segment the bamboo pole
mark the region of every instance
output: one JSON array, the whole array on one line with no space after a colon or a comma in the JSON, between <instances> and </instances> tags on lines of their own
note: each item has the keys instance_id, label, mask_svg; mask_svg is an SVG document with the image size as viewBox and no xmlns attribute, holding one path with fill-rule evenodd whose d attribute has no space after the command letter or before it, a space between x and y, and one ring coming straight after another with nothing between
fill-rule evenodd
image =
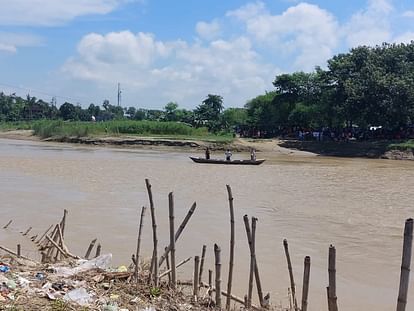
<instances>
[{"instance_id":1,"label":"bamboo pole","mask_svg":"<svg viewBox=\"0 0 414 311\"><path fill-rule=\"evenodd\" d=\"M206 245L203 245L202 250L201 260L200 264L199 277L199 281L201 285L202 282L202 277L204 265L206 250Z\"/></svg>"},{"instance_id":2,"label":"bamboo pole","mask_svg":"<svg viewBox=\"0 0 414 311\"><path fill-rule=\"evenodd\" d=\"M177 289L176 288L176 274L175 253L175 238L174 217L174 205L173 194L174 193L170 192L168 198L169 196L169 212L170 234L170 245L171 267L172 268L171 275L171 281L170 285L173 290ZM157 266L157 264L154 265ZM156 260L155 263L157 262Z\"/></svg>"},{"instance_id":3,"label":"bamboo pole","mask_svg":"<svg viewBox=\"0 0 414 311\"><path fill-rule=\"evenodd\" d=\"M63 238L64 236L66 224L66 219L68 212L65 208L64 210L64 214L60 223L60 224L62 235Z\"/></svg>"},{"instance_id":4,"label":"bamboo pole","mask_svg":"<svg viewBox=\"0 0 414 311\"><path fill-rule=\"evenodd\" d=\"M413 230L413 218L408 218L405 223L403 248L400 280L399 291L397 303L397 311L405 311L406 307L409 282L410 268L412 252Z\"/></svg>"},{"instance_id":5,"label":"bamboo pole","mask_svg":"<svg viewBox=\"0 0 414 311\"><path fill-rule=\"evenodd\" d=\"M98 244L96 249L95 258L100 256L101 252L101 244Z\"/></svg>"},{"instance_id":6,"label":"bamboo pole","mask_svg":"<svg viewBox=\"0 0 414 311\"><path fill-rule=\"evenodd\" d=\"M256 283L257 290L260 304L261 307L265 306L264 305L263 294L261 284L258 267L257 263L256 252L256 230L257 220L259 220L255 217L252 217L252 248L254 255L254 271Z\"/></svg>"},{"instance_id":7,"label":"bamboo pole","mask_svg":"<svg viewBox=\"0 0 414 311\"><path fill-rule=\"evenodd\" d=\"M291 261L288 245L288 242L285 238L283 241L284 249L287 261L288 268L290 280L291 287L291 291L293 304L294 310L297 311L298 307L297 308L296 289L294 279L293 271Z\"/></svg>"},{"instance_id":8,"label":"bamboo pole","mask_svg":"<svg viewBox=\"0 0 414 311\"><path fill-rule=\"evenodd\" d=\"M175 234L175 242L177 242L182 233L184 229L194 212L196 207L196 202L194 202L192 206L190 208L187 214L180 225ZM167 257L170 251L170 245L168 245L167 248L164 253L160 258L158 266L160 267L164 261Z\"/></svg>"},{"instance_id":9,"label":"bamboo pole","mask_svg":"<svg viewBox=\"0 0 414 311\"><path fill-rule=\"evenodd\" d=\"M58 225L55 225L55 227L50 236L46 236L46 239L48 243L51 243L51 240L55 242L57 241L58 237ZM46 254L46 258L48 259L52 259L54 253L55 247L50 247L52 248L49 248ZM46 245L47 247L47 244Z\"/></svg>"},{"instance_id":10,"label":"bamboo pole","mask_svg":"<svg viewBox=\"0 0 414 311\"><path fill-rule=\"evenodd\" d=\"M254 274L254 268L255 264L253 255L252 250L251 228L250 226L249 219L247 215L243 215L245 216L243 217L246 231L249 248L250 254L250 263L249 278L248 283L247 304L247 308L250 308L252 300L253 285L254 279L253 280Z\"/></svg>"},{"instance_id":11,"label":"bamboo pole","mask_svg":"<svg viewBox=\"0 0 414 311\"><path fill-rule=\"evenodd\" d=\"M48 236L45 237L54 245L54 246L60 253L66 257L69 257L75 259L79 259L78 257L67 252L61 247L51 238Z\"/></svg>"},{"instance_id":12,"label":"bamboo pole","mask_svg":"<svg viewBox=\"0 0 414 311\"><path fill-rule=\"evenodd\" d=\"M12 222L12 220L10 220L3 228L3 229L7 229L8 227Z\"/></svg>"},{"instance_id":13,"label":"bamboo pole","mask_svg":"<svg viewBox=\"0 0 414 311\"><path fill-rule=\"evenodd\" d=\"M84 257L85 259L89 259L90 254L97 240L97 238L96 238L92 240L90 244Z\"/></svg>"},{"instance_id":14,"label":"bamboo pole","mask_svg":"<svg viewBox=\"0 0 414 311\"><path fill-rule=\"evenodd\" d=\"M0 250L2 250L8 253L17 257L19 257L18 254L15 252L7 248L0 245ZM32 259L22 255L21 254L20 258L22 258L26 260L28 260L35 263L37 262Z\"/></svg>"},{"instance_id":15,"label":"bamboo pole","mask_svg":"<svg viewBox=\"0 0 414 311\"><path fill-rule=\"evenodd\" d=\"M19 244L17 244L17 256L20 257L21 257L21 245Z\"/></svg>"},{"instance_id":16,"label":"bamboo pole","mask_svg":"<svg viewBox=\"0 0 414 311\"><path fill-rule=\"evenodd\" d=\"M48 232L52 229L53 225L50 225L50 226L41 236L35 243L37 244L41 243L40 242Z\"/></svg>"},{"instance_id":17,"label":"bamboo pole","mask_svg":"<svg viewBox=\"0 0 414 311\"><path fill-rule=\"evenodd\" d=\"M234 258L235 236L235 230L234 211L233 200L232 191L230 185L226 185L228 195L230 214L230 250L229 269L228 278L227 291L228 295L226 301L226 310L228 311L230 310L231 296L232 282L233 274Z\"/></svg>"},{"instance_id":18,"label":"bamboo pole","mask_svg":"<svg viewBox=\"0 0 414 311\"><path fill-rule=\"evenodd\" d=\"M337 303L336 288L336 250L335 248L332 244L329 248L328 268L329 280L329 299L330 311L338 311Z\"/></svg>"},{"instance_id":19,"label":"bamboo pole","mask_svg":"<svg viewBox=\"0 0 414 311\"><path fill-rule=\"evenodd\" d=\"M152 222L153 240L153 254L152 261L153 269L150 270L150 280L153 276L153 282L155 287L158 287L158 266L157 264L158 260L157 251L158 245L157 232L157 228L153 198L151 187L152 187L148 179L145 179L148 194L149 198L151 215Z\"/></svg>"},{"instance_id":20,"label":"bamboo pole","mask_svg":"<svg viewBox=\"0 0 414 311\"><path fill-rule=\"evenodd\" d=\"M212 294L212 287L213 271L209 269L208 272L208 289L209 287L208 293L211 300Z\"/></svg>"},{"instance_id":21,"label":"bamboo pole","mask_svg":"<svg viewBox=\"0 0 414 311\"><path fill-rule=\"evenodd\" d=\"M199 256L195 256L194 261L194 266L193 285L193 296L195 301L199 300L198 299L199 287L199 270L200 258Z\"/></svg>"},{"instance_id":22,"label":"bamboo pole","mask_svg":"<svg viewBox=\"0 0 414 311\"><path fill-rule=\"evenodd\" d=\"M140 220L139 228L138 232L137 245L135 257L136 265L135 263L134 276L136 281L138 282L139 262L140 251L141 239L143 224L146 208L145 206L142 206Z\"/></svg>"},{"instance_id":23,"label":"bamboo pole","mask_svg":"<svg viewBox=\"0 0 414 311\"><path fill-rule=\"evenodd\" d=\"M215 261L215 283L216 293L215 297L216 299L216 308L221 309L221 260L220 255L221 251L220 247L216 244L214 245Z\"/></svg>"},{"instance_id":24,"label":"bamboo pole","mask_svg":"<svg viewBox=\"0 0 414 311\"><path fill-rule=\"evenodd\" d=\"M184 264L191 260L192 257L188 257L188 258L182 261L176 265L176 269L183 265ZM168 274L170 274L172 272L172 268L170 268L170 269L166 271L159 275L159 278L161 278Z\"/></svg>"},{"instance_id":25,"label":"bamboo pole","mask_svg":"<svg viewBox=\"0 0 414 311\"><path fill-rule=\"evenodd\" d=\"M311 258L307 255L304 260L304 269L303 280L302 299L301 310L299 311L307 311L308 303L309 284L310 278L310 272Z\"/></svg>"},{"instance_id":26,"label":"bamboo pole","mask_svg":"<svg viewBox=\"0 0 414 311\"><path fill-rule=\"evenodd\" d=\"M24 234L23 232L23 236L26 236L32 229L32 227L29 227L25 232Z\"/></svg>"},{"instance_id":27,"label":"bamboo pole","mask_svg":"<svg viewBox=\"0 0 414 311\"><path fill-rule=\"evenodd\" d=\"M167 256L165 261L166 261L167 270L170 271L170 266L171 268L170 263L169 256ZM172 283L171 282L171 275L172 274L168 273L168 284ZM168 247L165 247L165 252L167 248Z\"/></svg>"}]
</instances>

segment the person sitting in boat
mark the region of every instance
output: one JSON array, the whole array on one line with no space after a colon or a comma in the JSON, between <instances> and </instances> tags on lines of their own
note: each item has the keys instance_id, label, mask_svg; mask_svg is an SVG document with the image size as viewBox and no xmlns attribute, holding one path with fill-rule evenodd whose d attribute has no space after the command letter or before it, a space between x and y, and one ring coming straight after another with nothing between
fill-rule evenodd
<instances>
[{"instance_id":1,"label":"person sitting in boat","mask_svg":"<svg viewBox=\"0 0 414 311\"><path fill-rule=\"evenodd\" d=\"M232 152L231 153L230 149L227 149L225 153L226 160L229 161L231 160Z\"/></svg>"},{"instance_id":2,"label":"person sitting in boat","mask_svg":"<svg viewBox=\"0 0 414 311\"><path fill-rule=\"evenodd\" d=\"M254 148L251 149L251 155L250 153L251 157L251 161L256 161L256 152Z\"/></svg>"},{"instance_id":3,"label":"person sitting in boat","mask_svg":"<svg viewBox=\"0 0 414 311\"><path fill-rule=\"evenodd\" d=\"M210 149L207 147L205 151L205 157L208 161L210 158Z\"/></svg>"}]
</instances>

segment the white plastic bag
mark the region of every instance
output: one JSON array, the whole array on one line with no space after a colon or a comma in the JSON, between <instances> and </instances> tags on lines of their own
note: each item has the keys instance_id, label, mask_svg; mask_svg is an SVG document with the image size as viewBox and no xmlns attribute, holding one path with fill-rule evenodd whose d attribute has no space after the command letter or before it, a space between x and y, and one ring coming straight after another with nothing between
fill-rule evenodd
<instances>
[{"instance_id":1,"label":"white plastic bag","mask_svg":"<svg viewBox=\"0 0 414 311\"><path fill-rule=\"evenodd\" d=\"M83 306L85 306L89 304L91 300L91 295L87 292L85 288L81 287L68 292L64 297L63 299L66 301L71 302L75 302L80 305Z\"/></svg>"}]
</instances>

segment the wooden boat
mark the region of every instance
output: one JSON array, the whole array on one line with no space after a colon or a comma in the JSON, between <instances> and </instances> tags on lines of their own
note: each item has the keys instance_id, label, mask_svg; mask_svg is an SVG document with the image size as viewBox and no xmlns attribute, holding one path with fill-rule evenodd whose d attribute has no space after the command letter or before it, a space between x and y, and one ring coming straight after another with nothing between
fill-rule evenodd
<instances>
[{"instance_id":1,"label":"wooden boat","mask_svg":"<svg viewBox=\"0 0 414 311\"><path fill-rule=\"evenodd\" d=\"M237 165L258 165L262 164L265 160L266 159L246 160L233 160L229 161L221 159L208 159L196 157L190 157L190 159L197 163L217 164Z\"/></svg>"}]
</instances>

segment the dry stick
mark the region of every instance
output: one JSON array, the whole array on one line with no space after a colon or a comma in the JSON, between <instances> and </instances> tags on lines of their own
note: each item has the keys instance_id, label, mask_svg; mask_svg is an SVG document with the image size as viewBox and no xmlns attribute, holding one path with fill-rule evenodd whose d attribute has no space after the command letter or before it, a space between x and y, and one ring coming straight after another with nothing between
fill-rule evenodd
<instances>
[{"instance_id":1,"label":"dry stick","mask_svg":"<svg viewBox=\"0 0 414 311\"><path fill-rule=\"evenodd\" d=\"M67 253L69 253L68 249L64 243L63 235L61 227L61 224L57 224L58 228L57 231L58 237L57 242L58 240L58 245ZM58 251L55 257L55 261L57 261L60 254Z\"/></svg>"},{"instance_id":2,"label":"dry stick","mask_svg":"<svg viewBox=\"0 0 414 311\"><path fill-rule=\"evenodd\" d=\"M139 230L138 231L137 245L135 257L136 265L135 263L134 276L137 283L138 281L138 277L139 261L140 251L141 239L143 224L146 208L145 206L142 206L140 218Z\"/></svg>"},{"instance_id":3,"label":"dry stick","mask_svg":"<svg viewBox=\"0 0 414 311\"><path fill-rule=\"evenodd\" d=\"M200 266L199 277L199 281L201 285L202 282L202 277L204 265L206 250L206 245L203 245L202 250L201 261Z\"/></svg>"},{"instance_id":4,"label":"dry stick","mask_svg":"<svg viewBox=\"0 0 414 311\"><path fill-rule=\"evenodd\" d=\"M209 287L208 293L211 300L212 292L212 283L213 271L209 269L208 272L208 289Z\"/></svg>"},{"instance_id":5,"label":"dry stick","mask_svg":"<svg viewBox=\"0 0 414 311\"><path fill-rule=\"evenodd\" d=\"M18 254L11 250L5 247L1 246L0 245L0 250L2 250L8 253L17 257L19 257L18 255ZM28 260L35 263L37 262L32 259L27 257L26 257L22 255L21 254L20 258L22 258L26 260Z\"/></svg>"},{"instance_id":6,"label":"dry stick","mask_svg":"<svg viewBox=\"0 0 414 311\"><path fill-rule=\"evenodd\" d=\"M214 245L215 261L215 283L216 293L215 297L216 301L216 308L222 309L221 308L221 262L220 255L221 251L220 247L216 244Z\"/></svg>"},{"instance_id":7,"label":"dry stick","mask_svg":"<svg viewBox=\"0 0 414 311\"><path fill-rule=\"evenodd\" d=\"M199 286L199 270L200 258L199 256L195 256L194 261L194 274L193 279L194 277L193 284L193 292L194 300L196 301L198 300Z\"/></svg>"},{"instance_id":8,"label":"dry stick","mask_svg":"<svg viewBox=\"0 0 414 311\"><path fill-rule=\"evenodd\" d=\"M32 227L30 227L25 231L27 232L23 233L23 236L25 236L31 231Z\"/></svg>"},{"instance_id":9,"label":"dry stick","mask_svg":"<svg viewBox=\"0 0 414 311\"><path fill-rule=\"evenodd\" d=\"M407 297L409 282L410 267L412 252L413 230L413 219L410 218L405 221L404 237L402 259L401 270L399 290L397 305L397 311L405 311L407 301Z\"/></svg>"},{"instance_id":10,"label":"dry stick","mask_svg":"<svg viewBox=\"0 0 414 311\"><path fill-rule=\"evenodd\" d=\"M173 290L177 289L176 288L176 275L175 254L175 236L174 231L175 233L174 222L174 207L173 194L174 193L170 192L168 197L169 199L169 211L170 233L170 244L171 266L172 269L171 274L171 281L170 285ZM156 263L155 266L157 267Z\"/></svg>"},{"instance_id":11,"label":"dry stick","mask_svg":"<svg viewBox=\"0 0 414 311\"><path fill-rule=\"evenodd\" d=\"M98 244L97 247L96 251L95 258L100 256L101 252L101 244Z\"/></svg>"},{"instance_id":12,"label":"dry stick","mask_svg":"<svg viewBox=\"0 0 414 311\"><path fill-rule=\"evenodd\" d=\"M152 268L150 271L150 276L149 274L150 280L154 278L153 282L155 287L158 287L158 268L157 264L158 260L157 251L158 244L157 233L157 227L155 215L155 211L152 193L151 189L151 185L148 179L145 179L148 194L149 198L151 214L152 223L153 235L153 253L151 262L152 266Z\"/></svg>"},{"instance_id":13,"label":"dry stick","mask_svg":"<svg viewBox=\"0 0 414 311\"><path fill-rule=\"evenodd\" d=\"M46 240L47 242L45 246L47 246L48 243L52 243L49 241L51 240L55 241L57 239L58 235L57 236L58 225L55 225L55 227L50 236L46 236ZM46 254L46 259L52 258L53 257L54 247L50 247L52 248L49 248Z\"/></svg>"},{"instance_id":14,"label":"dry stick","mask_svg":"<svg viewBox=\"0 0 414 311\"><path fill-rule=\"evenodd\" d=\"M50 225L50 226L42 235L35 243L38 244L51 229L52 229L53 225Z\"/></svg>"},{"instance_id":15,"label":"dry stick","mask_svg":"<svg viewBox=\"0 0 414 311\"><path fill-rule=\"evenodd\" d=\"M170 261L168 255L166 258L166 262L167 270L170 270ZM168 273L168 282L170 285L171 281L171 275L172 274ZM168 247L165 247L165 251L166 251Z\"/></svg>"},{"instance_id":16,"label":"dry stick","mask_svg":"<svg viewBox=\"0 0 414 311\"><path fill-rule=\"evenodd\" d=\"M97 240L97 238L96 238L92 240L90 244L84 257L85 259L89 259L90 254Z\"/></svg>"},{"instance_id":17,"label":"dry stick","mask_svg":"<svg viewBox=\"0 0 414 311\"><path fill-rule=\"evenodd\" d=\"M188 257L188 258L182 261L176 265L176 269L183 265L184 264L191 260L192 257ZM169 275L171 273L172 269L170 269L166 271L159 275L159 278L161 278L165 276L165 275Z\"/></svg>"},{"instance_id":18,"label":"dry stick","mask_svg":"<svg viewBox=\"0 0 414 311\"><path fill-rule=\"evenodd\" d=\"M255 217L252 217L252 237L251 235L252 243L252 248L254 256L254 271L256 282L256 286L257 288L260 305L262 307L264 307L263 301L263 294L261 284L258 267L257 262L256 253L256 228L257 220L259 220Z\"/></svg>"},{"instance_id":19,"label":"dry stick","mask_svg":"<svg viewBox=\"0 0 414 311\"><path fill-rule=\"evenodd\" d=\"M177 230L177 231L175 234L175 242L177 242L184 229L194 212L196 207L196 202L194 202L183 221L182 222ZM164 253L160 258L158 265L160 267L164 261L167 257L170 251L170 245L168 245Z\"/></svg>"},{"instance_id":20,"label":"dry stick","mask_svg":"<svg viewBox=\"0 0 414 311\"><path fill-rule=\"evenodd\" d=\"M251 229L248 216L244 215L243 219L244 219L245 226L248 242L250 253L250 264L249 279L248 283L247 304L247 308L250 308L252 299L253 286L254 266L254 261L251 243L252 245L251 234Z\"/></svg>"},{"instance_id":21,"label":"dry stick","mask_svg":"<svg viewBox=\"0 0 414 311\"><path fill-rule=\"evenodd\" d=\"M17 244L17 256L20 257L21 257L21 245L19 244Z\"/></svg>"},{"instance_id":22,"label":"dry stick","mask_svg":"<svg viewBox=\"0 0 414 311\"><path fill-rule=\"evenodd\" d=\"M68 212L65 208L64 210L64 214L60 223L60 224L62 235L63 238L64 236L66 221L66 217Z\"/></svg>"},{"instance_id":23,"label":"dry stick","mask_svg":"<svg viewBox=\"0 0 414 311\"><path fill-rule=\"evenodd\" d=\"M59 252L66 257L70 257L74 259L78 259L79 258L75 256L66 252L52 239L48 236L45 237L55 246L55 247Z\"/></svg>"},{"instance_id":24,"label":"dry stick","mask_svg":"<svg viewBox=\"0 0 414 311\"><path fill-rule=\"evenodd\" d=\"M283 241L284 249L287 261L288 268L291 286L291 291L294 309L295 311L298 309L297 306L296 291L294 279L293 272L290 255L289 253L288 242L285 238Z\"/></svg>"},{"instance_id":25,"label":"dry stick","mask_svg":"<svg viewBox=\"0 0 414 311\"><path fill-rule=\"evenodd\" d=\"M230 250L229 269L227 291L228 294L226 302L226 310L230 310L231 297L232 281L233 274L234 258L235 235L235 231L234 224L235 224L234 217L234 213L233 200L232 191L230 185L226 185L228 195L230 214Z\"/></svg>"},{"instance_id":26,"label":"dry stick","mask_svg":"<svg viewBox=\"0 0 414 311\"><path fill-rule=\"evenodd\" d=\"M304 260L304 268L303 283L302 296L302 300L301 311L307 311L308 303L309 282L310 280L310 272L311 258L308 256L306 256Z\"/></svg>"},{"instance_id":27,"label":"dry stick","mask_svg":"<svg viewBox=\"0 0 414 311\"><path fill-rule=\"evenodd\" d=\"M2 228L5 229L12 223L12 220L11 220Z\"/></svg>"},{"instance_id":28,"label":"dry stick","mask_svg":"<svg viewBox=\"0 0 414 311\"><path fill-rule=\"evenodd\" d=\"M338 311L337 303L336 288L336 250L334 246L330 244L329 251L328 267L329 281L329 292L328 290L329 295L328 297L329 301L330 311Z\"/></svg>"}]
</instances>

